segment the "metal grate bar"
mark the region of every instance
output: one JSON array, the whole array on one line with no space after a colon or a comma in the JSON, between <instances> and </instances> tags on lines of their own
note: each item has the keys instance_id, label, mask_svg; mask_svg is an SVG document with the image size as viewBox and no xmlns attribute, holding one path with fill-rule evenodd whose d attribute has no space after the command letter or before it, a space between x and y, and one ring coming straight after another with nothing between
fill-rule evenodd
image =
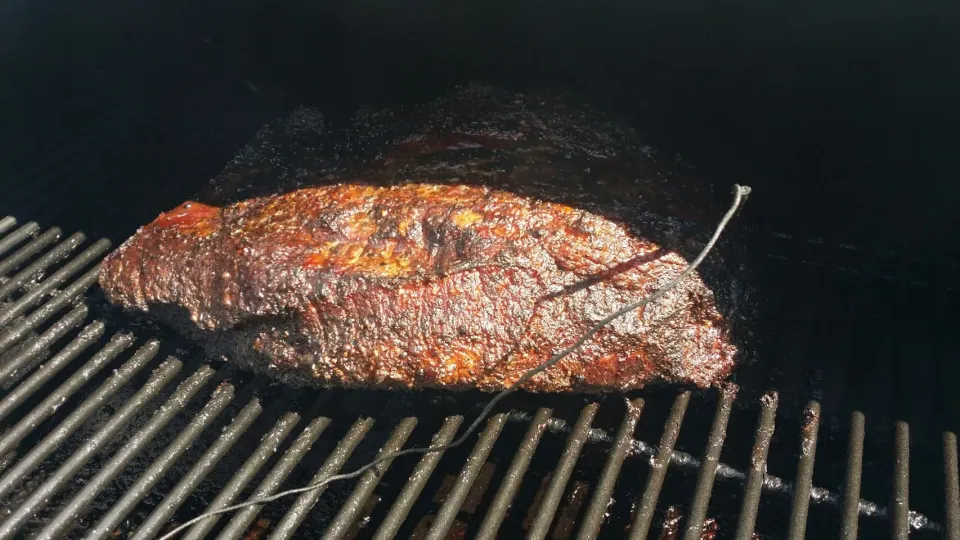
<instances>
[{"instance_id":1,"label":"metal grate bar","mask_svg":"<svg viewBox=\"0 0 960 540\"><path fill-rule=\"evenodd\" d=\"M372 470L367 471L350 496L344 504L323 536L323 540L338 540L344 537L378 484L382 475L390 466L393 460L386 460ZM401 422L383 448L377 455L377 459L399 450L409 437L417 423L417 419L409 416ZM281 536L274 534L269 540L287 538L290 536ZM305 511L302 516L295 519L298 525L306 515ZM292 514L292 509L288 516Z\"/></svg>"},{"instance_id":2,"label":"metal grate bar","mask_svg":"<svg viewBox=\"0 0 960 540\"><path fill-rule=\"evenodd\" d=\"M244 488L276 451L282 442L300 420L300 415L288 411L276 423L269 433L261 439L261 443L214 500L205 508L204 512L214 511L230 505ZM199 540L205 538L210 529L214 527L219 520L221 516L214 516L199 522L189 529L182 540Z\"/></svg>"},{"instance_id":3,"label":"metal grate bar","mask_svg":"<svg viewBox=\"0 0 960 540\"><path fill-rule=\"evenodd\" d=\"M801 454L798 466L793 498L788 535L788 540L802 540L805 535L806 526L809 507L820 418L820 404L812 400L805 409L805 422L801 435Z\"/></svg>"},{"instance_id":4,"label":"metal grate bar","mask_svg":"<svg viewBox=\"0 0 960 540\"><path fill-rule=\"evenodd\" d=\"M553 411L547 408L540 408L534 417L512 461L484 519L475 540L491 540L495 538L527 470L544 432L545 432Z\"/></svg>"},{"instance_id":5,"label":"metal grate bar","mask_svg":"<svg viewBox=\"0 0 960 540\"><path fill-rule=\"evenodd\" d=\"M864 447L865 427L865 415L859 411L854 411L851 416L850 439L848 446L848 459L845 476L844 486L841 534L842 540L856 540L858 532L859 509Z\"/></svg>"},{"instance_id":6,"label":"metal grate bar","mask_svg":"<svg viewBox=\"0 0 960 540\"><path fill-rule=\"evenodd\" d=\"M425 454L417 464L396 500L374 536L374 540L390 540L394 538L413 505L416 501L444 453L444 450ZM431 442L430 448L447 445L452 441L463 419L461 415L446 418L440 430L436 433Z\"/></svg>"},{"instance_id":7,"label":"metal grate bar","mask_svg":"<svg viewBox=\"0 0 960 540\"><path fill-rule=\"evenodd\" d=\"M21 288L31 281L38 277L50 267L66 257L87 239L84 234L79 232L73 234L68 238L24 269L19 272L1 285L0 286L0 298L5 297Z\"/></svg>"},{"instance_id":8,"label":"metal grate bar","mask_svg":"<svg viewBox=\"0 0 960 540\"><path fill-rule=\"evenodd\" d=\"M105 325L99 320L82 329L77 337L63 348L51 359L0 401L0 421L4 420L9 414L81 353L100 338L104 334ZM112 357L100 355L91 359L87 366L91 375L99 371ZM114 346L116 354L131 343L133 339L128 339L125 345L120 347ZM42 404L30 413L41 412L45 410ZM61 403L51 403L50 414ZM36 422L26 429L34 429ZM0 450L0 455L6 453Z\"/></svg>"},{"instance_id":9,"label":"metal grate bar","mask_svg":"<svg viewBox=\"0 0 960 540\"><path fill-rule=\"evenodd\" d=\"M958 472L958 461L957 436L951 432L944 432L943 437L944 462L945 496L945 537L949 540L960 540L960 472Z\"/></svg>"},{"instance_id":10,"label":"metal grate bar","mask_svg":"<svg viewBox=\"0 0 960 540\"><path fill-rule=\"evenodd\" d=\"M487 459L506 422L506 414L501 413L491 417L468 458L465 465L458 478L456 483L441 507L427 535L427 540L441 540L445 538L456 517L476 478Z\"/></svg>"},{"instance_id":11,"label":"metal grate bar","mask_svg":"<svg viewBox=\"0 0 960 540\"><path fill-rule=\"evenodd\" d=\"M11 249L16 245L22 242L28 238L33 237L39 232L39 225L35 222L29 222L10 234L0 239L0 255L2 255ZM0 228L0 235L4 231ZM13 218L5 218L9 219Z\"/></svg>"},{"instance_id":12,"label":"metal grate bar","mask_svg":"<svg viewBox=\"0 0 960 540\"><path fill-rule=\"evenodd\" d=\"M148 540L156 536L159 531L176 511L229 450L230 450L240 437L259 416L263 409L258 400L254 398L248 404L237 416L230 425L204 454L194 466L178 483L137 529L131 540Z\"/></svg>"},{"instance_id":13,"label":"metal grate bar","mask_svg":"<svg viewBox=\"0 0 960 540\"><path fill-rule=\"evenodd\" d=\"M296 465L309 450L320 435L330 424L331 420L325 417L317 417L308 425L258 486L251 498L265 497L274 494ZM219 540L231 540L239 537L256 517L262 508L262 504L240 509L218 536Z\"/></svg>"},{"instance_id":14,"label":"metal grate bar","mask_svg":"<svg viewBox=\"0 0 960 540\"><path fill-rule=\"evenodd\" d=\"M40 532L35 538L39 540L50 540L59 537L73 522L84 514L88 506L126 467L169 423L200 391L216 372L208 366L203 366L180 385L174 393L151 417L147 424L138 430L133 436L97 473L93 478L85 482L84 486L56 515ZM212 401L214 409L218 412L233 398L233 386L226 385L218 388ZM210 418L210 412L205 408L198 416ZM223 401L218 395L227 395L227 400Z\"/></svg>"},{"instance_id":15,"label":"metal grate bar","mask_svg":"<svg viewBox=\"0 0 960 540\"><path fill-rule=\"evenodd\" d=\"M762 492L763 483L766 476L766 463L772 438L775 428L775 421L779 395L775 392L769 392L762 397L762 407L754 444L751 454L751 467L748 473L744 491L744 497L738 522L738 526L735 538L739 540L752 540Z\"/></svg>"},{"instance_id":16,"label":"metal grate bar","mask_svg":"<svg viewBox=\"0 0 960 540\"><path fill-rule=\"evenodd\" d=\"M142 347L92 395L88 398L57 427L0 479L0 499L7 497L24 477L32 471L71 435L123 385L155 356L159 345L155 340ZM56 408L81 386L90 377L81 374L85 369L73 376L31 413L24 418L0 440L0 448L5 453L12 450L43 419L52 415ZM117 345L115 350L110 343L90 362L99 361L98 357L108 357L107 362L128 345Z\"/></svg>"},{"instance_id":17,"label":"metal grate bar","mask_svg":"<svg viewBox=\"0 0 960 540\"><path fill-rule=\"evenodd\" d=\"M700 468L693 500L690 509L685 532L684 540L700 540L713 488L717 467L725 438L732 405L737 393L737 387L731 384L725 384L720 389L720 397L708 441L706 454Z\"/></svg>"},{"instance_id":18,"label":"metal grate bar","mask_svg":"<svg viewBox=\"0 0 960 540\"><path fill-rule=\"evenodd\" d=\"M585 443L588 438L592 422L599 407L597 403L590 403L582 411L574 427L557 468L554 472L540 506L537 511L537 516L528 533L527 538L531 540L538 540L546 537L568 481Z\"/></svg>"},{"instance_id":19,"label":"metal grate bar","mask_svg":"<svg viewBox=\"0 0 960 540\"><path fill-rule=\"evenodd\" d=\"M894 444L895 456L892 500L890 505L891 529L891 537L897 540L907 540L909 536L909 454L909 428L907 423L903 421L896 421L894 428Z\"/></svg>"},{"instance_id":20,"label":"metal grate bar","mask_svg":"<svg viewBox=\"0 0 960 540\"><path fill-rule=\"evenodd\" d=\"M17 221L14 217L10 216L6 216L0 220L0 234L4 233L16 225Z\"/></svg>"},{"instance_id":21,"label":"metal grate bar","mask_svg":"<svg viewBox=\"0 0 960 540\"><path fill-rule=\"evenodd\" d=\"M86 305L82 304L77 306L39 336L29 340L22 349L12 356L6 359L0 366L0 386L7 386L21 377L33 367L39 358L56 342L82 323L88 314L89 310Z\"/></svg>"},{"instance_id":22,"label":"metal grate bar","mask_svg":"<svg viewBox=\"0 0 960 540\"><path fill-rule=\"evenodd\" d=\"M32 288L17 301L17 306L29 306L34 304L85 266L98 259L110 249L110 241L102 238L90 246L50 276L37 286ZM6 289L16 284L16 277L3 285ZM0 297L4 296L4 292L0 289ZM17 287L22 286L24 282L20 282Z\"/></svg>"},{"instance_id":23,"label":"metal grate bar","mask_svg":"<svg viewBox=\"0 0 960 540\"><path fill-rule=\"evenodd\" d=\"M679 435L684 416L690 400L690 391L679 393L675 399L665 425L664 432L661 438L658 452L652 463L650 473L640 501L635 519L631 529L630 540L645 540L649 532L658 500L672 456L674 446Z\"/></svg>"},{"instance_id":24,"label":"metal grate bar","mask_svg":"<svg viewBox=\"0 0 960 540\"><path fill-rule=\"evenodd\" d=\"M96 282L99 268L94 268L86 274L82 278L65 289L23 320L0 333L0 353L4 352L27 335L31 331L62 309L73 302L75 298ZM17 315L16 311L21 310L25 311L27 307L21 306L16 302L0 318L0 324L4 324Z\"/></svg>"},{"instance_id":25,"label":"metal grate bar","mask_svg":"<svg viewBox=\"0 0 960 540\"><path fill-rule=\"evenodd\" d=\"M90 540L107 538L134 507L160 480L175 463L196 441L203 432L227 406L234 399L234 387L229 384L222 384L216 389L203 409L194 417L192 421L163 452L153 462L134 484L126 490L124 494L86 535L85 538Z\"/></svg>"},{"instance_id":26,"label":"metal grate bar","mask_svg":"<svg viewBox=\"0 0 960 540\"><path fill-rule=\"evenodd\" d=\"M146 402L160 392L174 377L182 367L181 361L170 359L159 367L148 382L114 415L106 425L102 428L64 463L56 471L52 476L31 494L0 526L0 538L5 540L14 536L30 517L47 504L51 497L55 494L107 443L112 440L118 431L130 422L135 412L141 409Z\"/></svg>"},{"instance_id":27,"label":"metal grate bar","mask_svg":"<svg viewBox=\"0 0 960 540\"><path fill-rule=\"evenodd\" d=\"M0 278L23 263L60 238L62 234L62 230L57 227L53 227L41 235L35 238L27 244L19 249L7 258L0 261Z\"/></svg>"},{"instance_id":28,"label":"metal grate bar","mask_svg":"<svg viewBox=\"0 0 960 540\"><path fill-rule=\"evenodd\" d=\"M632 448L634 430L642 412L644 401L640 398L627 402L627 414L619 429L611 450L595 490L593 498L587 510L577 538L585 540L596 538L602 526L606 512L612 500L612 496L623 462Z\"/></svg>"},{"instance_id":29,"label":"metal grate bar","mask_svg":"<svg viewBox=\"0 0 960 540\"><path fill-rule=\"evenodd\" d=\"M37 286L32 288L12 306L0 310L0 324L5 323L4 319L12 318L22 313L28 308L36 304L44 297L51 293L58 286L63 283L82 268L101 257L111 246L110 241L101 240L89 247ZM99 267L94 271L98 273Z\"/></svg>"},{"instance_id":30,"label":"metal grate bar","mask_svg":"<svg viewBox=\"0 0 960 540\"><path fill-rule=\"evenodd\" d=\"M321 481L325 478L337 473L353 452L375 422L369 418L356 421L328 458L324 462L309 483L313 484ZM326 491L326 486L302 494L281 520L271 538L287 538L294 533L324 492Z\"/></svg>"},{"instance_id":31,"label":"metal grate bar","mask_svg":"<svg viewBox=\"0 0 960 540\"><path fill-rule=\"evenodd\" d=\"M763 402L748 470L741 472L719 462L731 409L734 396L721 395L703 460L674 449L691 395L687 392L676 396L658 448L632 438L641 411L630 409L613 437L607 431L590 429L594 412L582 427L585 409L567 439L566 447L548 484L529 532L531 538L544 538L554 525L587 540L600 536L611 500L623 482L617 480L630 451L654 458L631 531L631 539L647 536L671 463L698 469L698 479L685 526L686 538L699 538L716 476L745 481L736 538L751 538L764 489L793 495L788 538L804 538L810 503L820 501L841 509L841 538L857 537L859 513L883 514L873 502L859 500L865 437L865 418L859 411L852 416L846 473L842 497L812 486L821 405L812 401L807 410L794 485L765 474L765 465L775 424L777 403ZM80 330L90 311L76 299L98 281L98 261L111 247L105 239L81 249L86 239L81 232L61 241L62 231L56 227L43 231L34 221L19 227L14 219L0 220L0 299L0 353L0 383L8 386L0 397L0 423L14 417L16 423L0 436L0 456L12 453L66 401L79 392L134 342L133 336L117 334L101 347L107 326L98 320ZM38 537L43 538L65 533L79 515L138 455L158 444L156 436L181 409L164 422L155 417L130 432L135 437L113 456L100 456L107 444L173 382L183 367L175 358L162 363L147 382L108 419L108 434L98 433L65 461L40 469L136 372L150 363L158 350L155 342L139 351L59 424L44 428L53 429L0 477L0 499L8 497L29 480L33 492L25 491L26 500L0 523L0 540L17 535L42 507L55 517ZM161 457L139 470L132 488L124 491L106 514L94 516L90 538L108 538L206 431L233 398L229 384L219 389L203 408L210 416L189 418L190 426L165 448L156 448ZM275 452L301 419L290 412L280 420L209 506L223 506L240 497L267 462L280 458L254 492L273 482L270 494L281 487L332 419L315 419L281 457ZM157 534L263 412L258 401L253 399L216 440L141 525L134 538L145 540ZM554 427L551 410L541 408L529 426L481 523L477 536L483 540L497 537L546 429ZM446 537L478 481L507 418L500 416L495 430L488 421L429 530L430 538ZM913 515L909 510L909 429L905 422L894 423L895 463L891 503L887 513L894 538L907 538ZM555 518L588 438L610 449L580 524L573 522L583 498ZM442 452L422 456L375 535L376 540L391 538L400 530L442 459ZM380 486L380 475L372 471L361 477L325 532L329 539L348 535ZM942 532L952 540L960 540L960 486L955 435L944 433L945 516ZM324 491L302 493L272 533L277 540L294 536ZM367 433L365 428L353 441L343 438L322 466L323 476L340 470ZM227 524L221 536L242 536L262 508L247 508ZM58 494L87 469L95 476L57 514ZM416 425L412 417L396 428L379 455L405 444ZM452 441L463 419L451 416L433 438L433 445ZM195 526L187 538L204 537L220 522L211 518ZM63 371L82 354L89 359L68 377ZM297 456L290 454L314 428L316 433ZM918 527L928 531L939 531L939 524L928 521ZM20 407L43 398L40 404L21 414ZM50 395L36 396L52 385L59 385ZM93 468L93 459L103 459L107 466ZM144 434L155 421L158 426L153 434ZM157 387L153 393L143 394L149 384ZM915 524L928 519L917 514Z\"/></svg>"}]
</instances>

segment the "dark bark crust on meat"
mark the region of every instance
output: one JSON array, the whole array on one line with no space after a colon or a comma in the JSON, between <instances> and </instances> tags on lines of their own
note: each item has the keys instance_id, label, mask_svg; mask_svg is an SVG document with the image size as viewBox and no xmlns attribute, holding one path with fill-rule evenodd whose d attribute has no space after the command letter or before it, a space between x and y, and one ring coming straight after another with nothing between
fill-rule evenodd
<instances>
[{"instance_id":1,"label":"dark bark crust on meat","mask_svg":"<svg viewBox=\"0 0 960 540\"><path fill-rule=\"evenodd\" d=\"M681 271L719 214L710 190L673 173L627 131L612 125L590 110L572 107L567 96L523 96L472 85L434 102L407 110L361 115L349 128L329 132L315 113L301 109L288 120L265 127L254 142L215 179L199 200L163 214L105 260L100 280L109 300L130 309L145 311L204 344L211 353L293 385L500 390L572 342L604 315L662 286ZM626 390L657 382L709 385L731 373L736 352L730 322L746 299L738 265L728 256L711 265L719 288L697 275L659 301L606 327L582 349L524 386L533 391Z\"/></svg>"}]
</instances>

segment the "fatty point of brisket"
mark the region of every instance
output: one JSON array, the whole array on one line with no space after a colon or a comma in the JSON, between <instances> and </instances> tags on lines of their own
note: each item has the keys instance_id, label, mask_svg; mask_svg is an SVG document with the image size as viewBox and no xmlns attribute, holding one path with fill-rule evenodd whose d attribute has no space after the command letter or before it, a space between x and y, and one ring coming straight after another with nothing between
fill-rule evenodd
<instances>
[{"instance_id":1,"label":"fatty point of brisket","mask_svg":"<svg viewBox=\"0 0 960 540\"><path fill-rule=\"evenodd\" d=\"M630 233L627 227L587 211L481 187L417 184L389 187L349 184L304 189L240 202L221 209L191 202L156 218L105 260L100 279L109 300L127 308L173 315L176 327L191 327L211 352L293 384L356 387L403 387L499 390L571 343L607 314L658 289L686 268L686 260ZM618 390L641 387L652 382L677 382L707 386L730 374L736 352L710 290L694 275L653 305L612 322L581 349L523 386L533 391Z\"/></svg>"}]
</instances>

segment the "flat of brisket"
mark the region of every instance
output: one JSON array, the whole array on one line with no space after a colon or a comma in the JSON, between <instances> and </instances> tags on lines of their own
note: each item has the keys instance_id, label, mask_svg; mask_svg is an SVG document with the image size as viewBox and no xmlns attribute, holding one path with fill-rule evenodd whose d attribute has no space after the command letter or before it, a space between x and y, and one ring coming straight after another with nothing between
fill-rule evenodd
<instances>
[{"instance_id":1,"label":"flat of brisket","mask_svg":"<svg viewBox=\"0 0 960 540\"><path fill-rule=\"evenodd\" d=\"M100 283L110 301L131 310L148 312L205 344L209 352L294 385L376 388L426 388L500 390L574 341L607 314L662 287L687 266L684 256L634 234L628 225L584 209L482 186L409 183L394 186L342 183L253 198L220 207L192 201L162 215L136 233L103 262ZM698 276L691 276L660 300L613 322L577 351L524 385L530 391L622 391L660 382L708 386L732 372L736 350L713 293Z\"/></svg>"}]
</instances>

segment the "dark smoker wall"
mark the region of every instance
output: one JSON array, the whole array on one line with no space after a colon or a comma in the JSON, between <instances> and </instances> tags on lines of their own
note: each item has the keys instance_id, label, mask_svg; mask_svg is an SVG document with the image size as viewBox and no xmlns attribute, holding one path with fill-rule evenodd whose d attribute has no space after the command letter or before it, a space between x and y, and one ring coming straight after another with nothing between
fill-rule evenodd
<instances>
[{"instance_id":1,"label":"dark smoker wall","mask_svg":"<svg viewBox=\"0 0 960 540\"><path fill-rule=\"evenodd\" d=\"M943 235L958 226L960 125L957 9L949 2L936 3L851 0L813 2L680 0L581 2L513 1L371 0L336 3L301 0L257 0L37 2L18 0L0 7L0 211L117 238L198 189L265 122L299 104L318 105L336 122L361 105L380 106L432 97L459 83L480 80L516 89L557 85L579 92L587 101L633 125L656 148L679 155L722 183L745 182L758 188L749 212L764 226L793 233L857 241L875 235L883 242L939 249L957 243Z\"/></svg>"}]
</instances>

